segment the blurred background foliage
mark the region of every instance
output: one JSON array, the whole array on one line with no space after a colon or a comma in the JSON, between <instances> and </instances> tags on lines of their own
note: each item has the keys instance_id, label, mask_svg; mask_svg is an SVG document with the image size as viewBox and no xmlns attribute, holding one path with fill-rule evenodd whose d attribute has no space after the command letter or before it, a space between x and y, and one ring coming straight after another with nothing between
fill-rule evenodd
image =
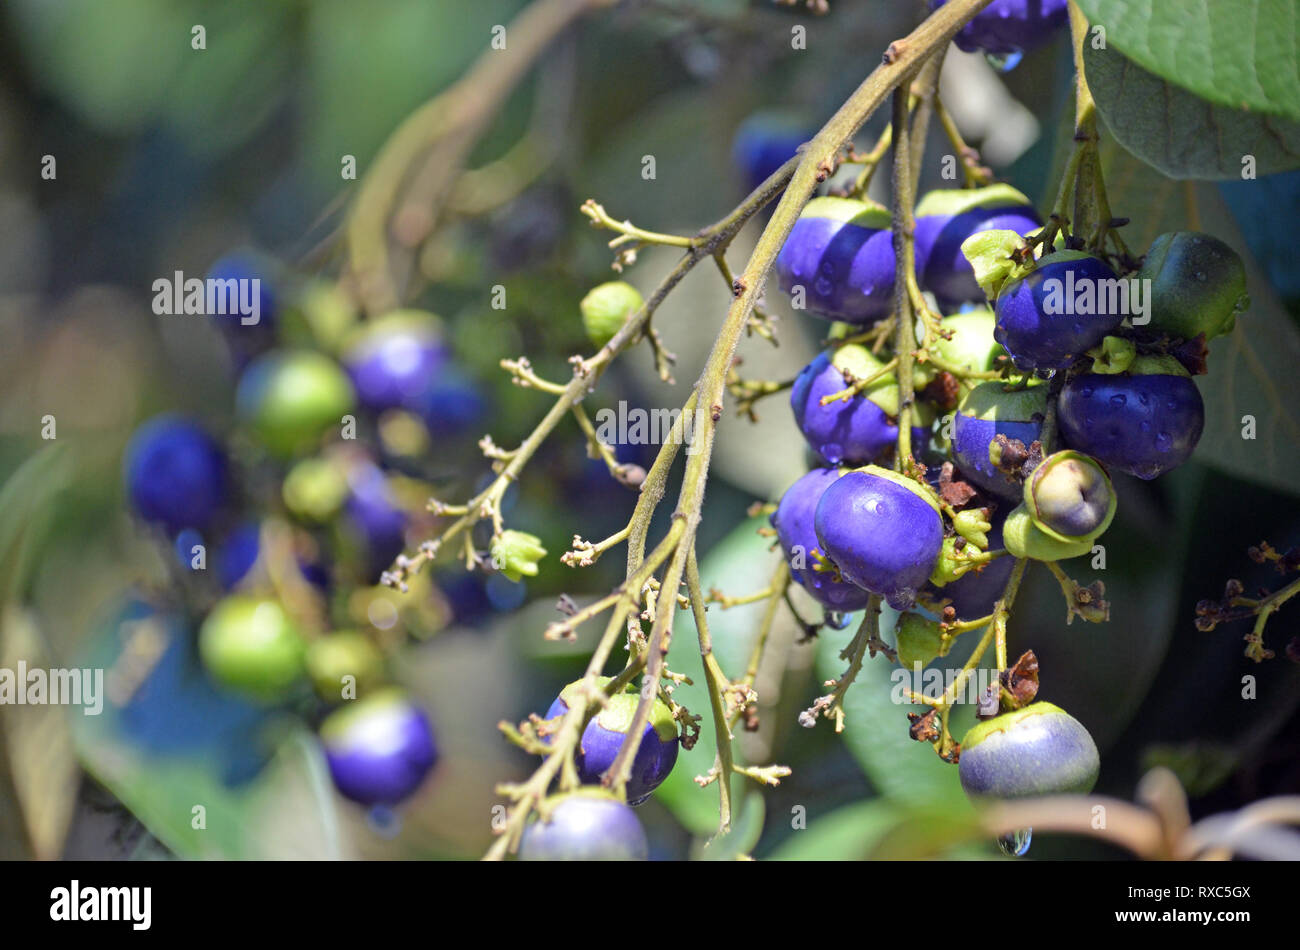
<instances>
[{"instance_id":1,"label":"blurred background foliage","mask_svg":"<svg viewBox=\"0 0 1300 950\"><path fill-rule=\"evenodd\" d=\"M561 686L581 673L594 630L565 645L540 639L562 591L584 600L622 577L618 555L576 574L557 560L573 534L601 538L625 523L633 497L587 456L579 431L563 425L510 497L510 524L540 535L550 552L539 576L513 586L441 565L425 598L427 638L401 644L400 678L432 715L443 759L418 797L382 821L335 797L306 724L290 711L257 709L217 691L194 661L193 631L203 606L184 602L162 546L123 511L121 449L139 421L165 408L192 412L222 435L233 430L233 366L218 334L200 318L153 315L151 281L179 270L196 277L231 247L253 246L278 261L286 288L335 273L340 212L355 183L340 180L341 156L355 155L360 175L405 114L456 79L523 0L230 0L10 0L0 12L0 550L5 592L0 657L58 666L100 666L133 683L97 719L43 707L0 707L0 857L476 857L489 843L494 783L527 774L530 760L500 739L495 724L545 709ZM1244 552L1263 537L1280 548L1300 542L1294 379L1300 268L1289 227L1300 214L1298 173L1224 184L1171 182L1112 145L1107 170L1113 209L1133 220L1126 237L1139 250L1159 231L1191 226L1214 232L1249 257L1252 308L1203 388L1212 422L1194 461L1153 484L1120 477L1121 514L1107 537L1109 624L1068 626L1054 580L1033 570L1011 625L1012 647L1039 653L1044 693L1088 725L1104 751L1099 792L1130 798L1137 776L1152 763L1170 764L1188 786L1196 816L1300 787L1300 671L1283 657L1258 668L1243 658L1236 629L1197 633L1192 606L1238 576L1251 588L1270 579ZM410 469L446 499L466 498L488 470L473 442L486 431L507 447L526 435L547 407L546 397L510 386L497 361L527 353L543 376L564 378L566 357L585 348L576 302L609 275L610 253L576 210L587 196L646 228L690 233L727 212L747 190L729 150L738 125L757 110L782 109L816 130L915 19L910 4L835 2L824 19L757 0L701 0L695 3L630 2L581 24L513 95L471 158L477 165L503 154L544 106L556 155L523 193L484 215L450 221L422 262L431 286L415 303L443 317L460 367L483 385L491 409L479 431L446 439ZM847 733L798 728L795 717L839 670L843 634L827 630L811 645L785 616L759 680L761 729L741 737L746 758L791 764L795 774L762 794L738 783L737 831L710 856L861 857L910 815L931 821L905 853L943 852L932 828L966 809L952 769L906 738L905 710L890 703L884 661L871 662L850 695ZM977 57L950 50L943 89L951 111L997 173L1047 205L1071 112L1065 37L1001 75ZM704 582L738 595L763 586L777 557L744 512L754 500L772 500L804 470L802 442L780 398L761 405L758 428L731 416L721 432L702 532ZM728 297L716 274L699 267L661 309L655 323L679 357L675 386L660 383L643 348L610 374L590 406L677 407L697 376ZM694 785L713 758L709 729L642 813L658 858L694 855L716 819L716 791ZM748 339L741 349L747 376L788 378L813 355L821 331L771 295L783 346ZM761 604L713 614L723 669L744 665ZM647 291L675 258L650 250L624 277ZM1101 845L1042 837L1036 856L1112 855ZM688 624L674 641L672 669L698 674ZM1270 623L1270 643L1281 654L1297 623L1287 610ZM940 187L936 130L922 184ZM1239 439L1241 414L1260 417L1258 441ZM694 710L707 708L701 685L677 693ZM791 50L789 28L806 25L808 51ZM192 804L208 808L208 831L191 828ZM731 252L736 267L755 239L751 227ZM507 287L508 309L490 308L491 285ZM1241 700L1244 674L1258 676L1257 700ZM207 50L190 49L192 25L206 26ZM54 444L39 437L45 415L58 420ZM57 159L56 179L40 178L43 155ZM657 159L655 180L640 177L645 154ZM868 145L883 126L877 116L859 138ZM163 619L145 601L183 608ZM1082 562L1069 569L1084 584L1094 576Z\"/></svg>"}]
</instances>

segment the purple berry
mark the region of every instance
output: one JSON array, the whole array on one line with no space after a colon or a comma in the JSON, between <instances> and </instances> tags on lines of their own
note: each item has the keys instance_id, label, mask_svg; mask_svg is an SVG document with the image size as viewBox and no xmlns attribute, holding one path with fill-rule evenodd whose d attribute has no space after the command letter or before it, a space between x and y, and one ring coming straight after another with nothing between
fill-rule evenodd
<instances>
[{"instance_id":1,"label":"purple berry","mask_svg":"<svg viewBox=\"0 0 1300 950\"><path fill-rule=\"evenodd\" d=\"M1040 436L1046 409L1046 387L1032 384L1028 389L1007 391L1005 383L996 380L983 383L973 388L962 401L954 418L952 441L952 457L964 476L979 488L1003 498L1019 500L1023 491L1022 484L998 470L988 454L997 434L1012 440L1020 440L1027 447Z\"/></svg>"},{"instance_id":2,"label":"purple berry","mask_svg":"<svg viewBox=\"0 0 1300 950\"><path fill-rule=\"evenodd\" d=\"M1076 252L1062 251L1043 259L1028 277L1007 283L999 293L996 305L997 324L994 336L1007 350L1017 367L1026 370L1064 369L1118 327L1125 316L1111 291L1116 274L1100 259Z\"/></svg>"},{"instance_id":3,"label":"purple berry","mask_svg":"<svg viewBox=\"0 0 1300 950\"><path fill-rule=\"evenodd\" d=\"M923 289L931 291L946 310L966 302L983 301L986 297L977 282L971 265L961 250L961 243L974 233L990 230L1011 230L1023 235L1041 228L1042 221L1034 208L1022 194L1006 185L994 185L979 189L934 191L927 194L916 207L915 242L916 273Z\"/></svg>"},{"instance_id":4,"label":"purple berry","mask_svg":"<svg viewBox=\"0 0 1300 950\"><path fill-rule=\"evenodd\" d=\"M895 261L888 213L878 206L846 198L824 197L810 201L797 221L774 263L781 289L794 295L802 288L804 307L822 317L857 324L868 324L888 314L892 306L895 277Z\"/></svg>"},{"instance_id":5,"label":"purple berry","mask_svg":"<svg viewBox=\"0 0 1300 950\"><path fill-rule=\"evenodd\" d=\"M969 796L1010 799L1055 794L1085 794L1093 788L1099 771L1099 754L1093 739L1082 724L1057 706L1038 701L1021 709L980 722L967 733L962 742L958 778Z\"/></svg>"},{"instance_id":6,"label":"purple berry","mask_svg":"<svg viewBox=\"0 0 1300 950\"><path fill-rule=\"evenodd\" d=\"M520 843L519 858L525 861L590 861L647 860L648 846L644 830L632 809L612 795L601 790L584 788L547 800L550 811L546 819L538 818L525 827Z\"/></svg>"},{"instance_id":7,"label":"purple berry","mask_svg":"<svg viewBox=\"0 0 1300 950\"><path fill-rule=\"evenodd\" d=\"M1062 435L1067 444L1110 466L1149 481L1189 459L1200 437L1204 424L1204 403L1194 381L1187 375L1166 374L1108 375L1089 373L1071 379L1062 389L1057 409Z\"/></svg>"},{"instance_id":8,"label":"purple berry","mask_svg":"<svg viewBox=\"0 0 1300 950\"><path fill-rule=\"evenodd\" d=\"M797 149L813 135L799 119L778 113L759 112L744 120L737 129L732 146L732 156L735 163L741 170L748 188L752 190L761 184L797 153Z\"/></svg>"},{"instance_id":9,"label":"purple berry","mask_svg":"<svg viewBox=\"0 0 1300 950\"><path fill-rule=\"evenodd\" d=\"M137 429L126 449L124 471L127 495L136 513L144 520L161 523L171 534L186 528L203 529L209 525L228 496L228 474L226 457L217 442L196 423L177 415L164 415L150 420Z\"/></svg>"},{"instance_id":10,"label":"purple berry","mask_svg":"<svg viewBox=\"0 0 1300 950\"><path fill-rule=\"evenodd\" d=\"M856 379L867 379L884 367L865 347L850 344L820 354L800 374L791 390L791 404L795 419L810 447L829 463L865 464L877 461L895 445L898 437L896 421L890 417L898 411L898 387L891 376L885 376L850 398L820 405L823 397L842 391L849 386L843 372L848 372ZM914 426L912 432L913 451L917 451L928 442L928 428Z\"/></svg>"},{"instance_id":11,"label":"purple berry","mask_svg":"<svg viewBox=\"0 0 1300 950\"><path fill-rule=\"evenodd\" d=\"M614 761L625 740L640 698L639 691L630 686L610 697L608 703L588 724L582 735L576 761L580 780L585 784L597 785ZM677 759L679 743L677 729L670 709L662 700L656 699L636 754L626 788L627 799L632 806L645 801L670 773ZM548 720L564 715L570 708L566 698L583 685L581 680L567 685L548 710L544 718ZM611 680L602 676L597 682L603 687Z\"/></svg>"},{"instance_id":12,"label":"purple berry","mask_svg":"<svg viewBox=\"0 0 1300 950\"><path fill-rule=\"evenodd\" d=\"M833 572L816 570L816 560L810 552L820 548L814 525L816 508L826 488L841 476L836 468L818 468L806 473L786 490L769 522L776 529L780 545L790 567L792 577L821 604L833 611L848 613L865 608L869 598L869 593L856 585L836 580Z\"/></svg>"},{"instance_id":13,"label":"purple berry","mask_svg":"<svg viewBox=\"0 0 1300 950\"><path fill-rule=\"evenodd\" d=\"M347 521L362 542L371 573L382 571L404 549L408 515L398 504L388 480L381 469L368 461L355 466L348 474L349 494L344 506Z\"/></svg>"},{"instance_id":14,"label":"purple berry","mask_svg":"<svg viewBox=\"0 0 1300 950\"><path fill-rule=\"evenodd\" d=\"M420 785L432 769L438 757L433 735L427 716L399 690L391 688L354 701L330 714L321 725L320 733L332 779L342 795L363 805L394 805L409 797Z\"/></svg>"},{"instance_id":15,"label":"purple berry","mask_svg":"<svg viewBox=\"0 0 1300 950\"><path fill-rule=\"evenodd\" d=\"M1068 18L1067 0L994 0L954 36L954 43L965 52L982 52L997 56L1007 56L1028 51L1050 39L1053 33L1064 25ZM930 0L931 11L944 5L948 0Z\"/></svg>"},{"instance_id":16,"label":"purple berry","mask_svg":"<svg viewBox=\"0 0 1300 950\"><path fill-rule=\"evenodd\" d=\"M891 607L901 610L911 606L919 589L926 583L936 563L943 541L943 527L938 505L924 487L896 473L872 466L847 473L825 489L814 517L816 533L822 548L846 580L886 598Z\"/></svg>"},{"instance_id":17,"label":"purple berry","mask_svg":"<svg viewBox=\"0 0 1300 950\"><path fill-rule=\"evenodd\" d=\"M343 359L343 364L353 383L360 405L371 412L408 407L430 384L430 380L442 372L449 361L449 355L430 318L417 312L397 312L367 328L360 338L350 345Z\"/></svg>"}]
</instances>

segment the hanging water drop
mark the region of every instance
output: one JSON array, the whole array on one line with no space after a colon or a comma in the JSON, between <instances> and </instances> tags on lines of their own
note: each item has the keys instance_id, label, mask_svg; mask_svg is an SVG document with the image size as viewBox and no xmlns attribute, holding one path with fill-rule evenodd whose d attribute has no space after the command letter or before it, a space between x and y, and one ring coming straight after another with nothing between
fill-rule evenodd
<instances>
[{"instance_id":1,"label":"hanging water drop","mask_svg":"<svg viewBox=\"0 0 1300 950\"><path fill-rule=\"evenodd\" d=\"M1011 857L1023 857L1028 853L1032 838L1032 828L1023 828L997 838L999 849L1005 854Z\"/></svg>"},{"instance_id":2,"label":"hanging water drop","mask_svg":"<svg viewBox=\"0 0 1300 950\"><path fill-rule=\"evenodd\" d=\"M839 611L825 610L824 615L823 622L825 626L835 630L842 630L847 628L850 623L850 615L844 613Z\"/></svg>"},{"instance_id":3,"label":"hanging water drop","mask_svg":"<svg viewBox=\"0 0 1300 950\"><path fill-rule=\"evenodd\" d=\"M395 838L401 829L402 823L400 816L392 809L383 805L375 805L367 814L367 825L379 836L388 839Z\"/></svg>"}]
</instances>

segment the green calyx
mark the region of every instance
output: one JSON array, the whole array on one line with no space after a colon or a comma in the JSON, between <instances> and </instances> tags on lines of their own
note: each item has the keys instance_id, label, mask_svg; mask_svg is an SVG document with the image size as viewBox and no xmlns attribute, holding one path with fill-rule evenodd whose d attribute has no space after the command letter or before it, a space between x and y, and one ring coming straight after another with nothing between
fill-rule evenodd
<instances>
[{"instance_id":1,"label":"green calyx","mask_svg":"<svg viewBox=\"0 0 1300 950\"><path fill-rule=\"evenodd\" d=\"M967 509L956 513L951 520L957 533L964 539L982 550L987 550L988 544L987 532L991 530L991 524L986 518L982 509Z\"/></svg>"},{"instance_id":2,"label":"green calyx","mask_svg":"<svg viewBox=\"0 0 1300 950\"><path fill-rule=\"evenodd\" d=\"M542 546L540 538L529 533L508 529L493 537L490 544L490 554L493 566L512 581L517 582L524 576L536 576L539 570L538 561L547 554L547 550Z\"/></svg>"},{"instance_id":3,"label":"green calyx","mask_svg":"<svg viewBox=\"0 0 1300 950\"><path fill-rule=\"evenodd\" d=\"M1003 527L1004 547L1010 555L1017 558L1027 558L1047 562L1069 559L1091 553L1092 540L1063 541L1050 536L1036 525L1026 505L1022 504L1009 513Z\"/></svg>"},{"instance_id":4,"label":"green calyx","mask_svg":"<svg viewBox=\"0 0 1300 950\"><path fill-rule=\"evenodd\" d=\"M924 216L950 217L980 208L1027 207L1032 204L1023 193L1007 184L999 183L973 189L940 189L929 192L917 203L915 213L917 217Z\"/></svg>"},{"instance_id":5,"label":"green calyx","mask_svg":"<svg viewBox=\"0 0 1300 950\"><path fill-rule=\"evenodd\" d=\"M1181 362L1172 356L1164 355L1137 356L1128 368L1129 375L1170 375L1191 378L1191 375Z\"/></svg>"},{"instance_id":6,"label":"green calyx","mask_svg":"<svg viewBox=\"0 0 1300 950\"><path fill-rule=\"evenodd\" d=\"M349 490L346 477L333 462L322 458L309 458L295 464L287 474L282 486L282 496L286 506L294 515L305 520L319 524L327 522L340 510L346 499Z\"/></svg>"},{"instance_id":7,"label":"green calyx","mask_svg":"<svg viewBox=\"0 0 1300 950\"><path fill-rule=\"evenodd\" d=\"M986 307L942 318L941 329L952 332L951 339L940 337L930 346L930 351L941 360L969 372L989 372L996 368L997 357L1005 353L1004 348L992 336L997 321L992 310Z\"/></svg>"},{"instance_id":8,"label":"green calyx","mask_svg":"<svg viewBox=\"0 0 1300 950\"><path fill-rule=\"evenodd\" d=\"M942 587L989 561L988 552L980 549L973 544L969 543L959 546L957 537L951 536L944 539L929 579L935 587Z\"/></svg>"},{"instance_id":9,"label":"green calyx","mask_svg":"<svg viewBox=\"0 0 1300 950\"><path fill-rule=\"evenodd\" d=\"M971 265L977 282L989 300L995 300L1007 283L1020 278L1032 271L1032 263L1020 264L1013 257L1028 246L1027 241L1014 230L995 229L977 232L966 239L961 246L962 253Z\"/></svg>"},{"instance_id":10,"label":"green calyx","mask_svg":"<svg viewBox=\"0 0 1300 950\"><path fill-rule=\"evenodd\" d=\"M1189 339L1203 333L1207 341L1233 331L1237 314L1249 307L1244 263L1230 246L1212 236L1197 232L1170 232L1157 236L1135 277L1150 281L1150 326L1178 338Z\"/></svg>"},{"instance_id":11,"label":"green calyx","mask_svg":"<svg viewBox=\"0 0 1300 950\"><path fill-rule=\"evenodd\" d=\"M632 724L640 697L639 691L631 684L627 684L621 691L609 697L607 703L594 718L601 727L614 732L626 733ZM679 733L670 707L656 696L651 708L648 723L652 726L661 741L668 742L676 738ZM567 685L559 695L568 707L573 707L577 692L582 686L582 679ZM612 677L597 677L597 688L604 689L612 681Z\"/></svg>"},{"instance_id":12,"label":"green calyx","mask_svg":"<svg viewBox=\"0 0 1300 950\"><path fill-rule=\"evenodd\" d=\"M629 317L643 306L643 297L637 289L624 281L609 281L592 288L582 300L579 306L583 324L589 339L596 347L604 346L622 327Z\"/></svg>"},{"instance_id":13,"label":"green calyx","mask_svg":"<svg viewBox=\"0 0 1300 950\"><path fill-rule=\"evenodd\" d=\"M1117 495L1107 474L1097 462L1088 456L1073 450L1064 450L1051 454L1037 466L1025 481L1023 490L1024 504L1036 528L1050 539L1066 543L1092 542L1109 527L1117 508Z\"/></svg>"},{"instance_id":14,"label":"green calyx","mask_svg":"<svg viewBox=\"0 0 1300 950\"><path fill-rule=\"evenodd\" d=\"M1106 336L1099 345L1087 351L1087 355L1094 359L1090 371L1093 373L1107 375L1119 374L1127 371L1137 356L1136 345L1131 341L1117 336Z\"/></svg>"},{"instance_id":15,"label":"green calyx","mask_svg":"<svg viewBox=\"0 0 1300 950\"><path fill-rule=\"evenodd\" d=\"M951 642L945 642L939 624L917 613L905 612L899 616L895 629L897 657L899 664L906 669L913 669L917 664L924 666L937 657L946 655Z\"/></svg>"},{"instance_id":16,"label":"green calyx","mask_svg":"<svg viewBox=\"0 0 1300 950\"><path fill-rule=\"evenodd\" d=\"M824 218L875 230L886 230L891 227L892 221L889 211L874 201L833 197L820 197L810 200L801 213L801 217L814 218Z\"/></svg>"},{"instance_id":17,"label":"green calyx","mask_svg":"<svg viewBox=\"0 0 1300 950\"><path fill-rule=\"evenodd\" d=\"M1045 415L1047 403L1047 388L1042 380L1031 379L1027 388L1008 389L1007 384L999 380L991 380L973 387L959 405L958 412L971 418L989 421L1029 421L1036 415Z\"/></svg>"}]
</instances>

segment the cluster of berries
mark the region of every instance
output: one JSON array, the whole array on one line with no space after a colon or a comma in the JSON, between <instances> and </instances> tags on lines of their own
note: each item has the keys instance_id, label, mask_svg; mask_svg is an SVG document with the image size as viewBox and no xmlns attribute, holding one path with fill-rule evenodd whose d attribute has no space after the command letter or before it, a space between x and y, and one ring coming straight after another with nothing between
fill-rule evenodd
<instances>
[{"instance_id":1,"label":"cluster of berries","mask_svg":"<svg viewBox=\"0 0 1300 950\"><path fill-rule=\"evenodd\" d=\"M198 622L198 653L210 677L222 688L260 704L297 704L319 723L319 735L335 785L344 796L367 806L391 806L413 794L439 757L427 715L400 689L387 682L385 657L364 606L358 619L356 594L404 549L408 531L428 491L403 470L402 460L425 451L431 441L464 435L486 410L484 395L456 367L436 317L420 311L400 311L362 324L336 290L310 285L283 303L268 262L239 252L214 264L208 280L248 282L261 292L257 323L246 326L236 314L215 316L239 374L235 396L238 427L220 439L193 418L167 413L139 426L125 451L125 493L133 512L171 546L182 570L195 573L194 602L211 603ZM357 425L373 425L381 435L371 444L356 437ZM429 586L422 601L431 613L447 609Z\"/></svg>"},{"instance_id":2,"label":"cluster of berries","mask_svg":"<svg viewBox=\"0 0 1300 950\"><path fill-rule=\"evenodd\" d=\"M910 457L895 465L901 395L895 361L879 324L892 319L897 268L889 215L870 201L825 196L810 201L776 260L776 275L795 307L835 323L829 347L800 372L791 390L791 410L818 464L786 491L770 519L795 581L822 605L833 628L875 594L904 615L897 628L902 661L927 663L947 650L939 622L987 617L999 599L1017 558L1053 561L1087 554L1115 517L1117 498L1110 471L1153 479L1189 458L1204 424L1204 406L1192 376L1206 370L1206 342L1230 331L1246 302L1244 266L1234 251L1211 235L1183 232L1160 235L1140 262L1085 253L1044 223L1025 196L1005 184L927 193L916 206L915 277L941 318L933 332L919 338L911 407ZM1096 750L1083 727L1056 707L1039 702L983 722L962 744L961 779L972 794L1031 794L1078 787L1077 777L1096 772ZM1042 762L1026 751L1025 743L1041 743Z\"/></svg>"}]
</instances>

